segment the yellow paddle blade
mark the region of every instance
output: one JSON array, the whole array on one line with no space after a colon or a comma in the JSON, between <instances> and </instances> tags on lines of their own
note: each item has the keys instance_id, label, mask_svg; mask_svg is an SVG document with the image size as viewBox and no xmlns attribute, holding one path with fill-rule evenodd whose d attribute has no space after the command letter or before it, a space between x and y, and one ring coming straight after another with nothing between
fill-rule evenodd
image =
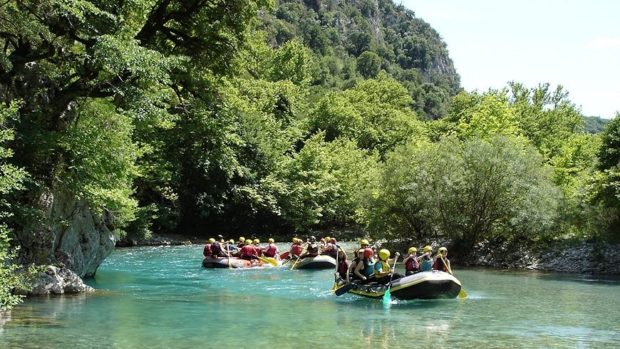
<instances>
[{"instance_id":1,"label":"yellow paddle blade","mask_svg":"<svg viewBox=\"0 0 620 349\"><path fill-rule=\"evenodd\" d=\"M458 298L462 298L460 299L466 298L468 297L467 293L462 289L461 289L458 295Z\"/></svg>"},{"instance_id":2,"label":"yellow paddle blade","mask_svg":"<svg viewBox=\"0 0 620 349\"><path fill-rule=\"evenodd\" d=\"M259 258L262 262L270 264L274 266L278 266L278 265L277 261L273 258L267 257L259 257Z\"/></svg>"}]
</instances>

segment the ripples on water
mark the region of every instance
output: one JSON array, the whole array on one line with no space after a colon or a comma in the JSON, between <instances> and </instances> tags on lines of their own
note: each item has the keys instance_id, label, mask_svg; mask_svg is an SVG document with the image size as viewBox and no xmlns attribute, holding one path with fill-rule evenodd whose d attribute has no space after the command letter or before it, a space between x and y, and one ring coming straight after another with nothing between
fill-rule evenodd
<instances>
[{"instance_id":1,"label":"ripples on water","mask_svg":"<svg viewBox=\"0 0 620 349\"><path fill-rule=\"evenodd\" d=\"M384 307L380 300L363 299L352 295L337 297L330 292L333 281L333 270L310 271L273 268L252 270L205 269L201 267L202 246L184 247L155 247L116 250L100 268L95 279L88 282L99 290L96 294L32 299L0 319L0 348L210 348L218 346L245 348L403 348L407 347L434 348L620 348L620 283L616 280L568 275L482 270L454 270L470 297L464 300L394 301L390 307Z\"/></svg>"}]
</instances>

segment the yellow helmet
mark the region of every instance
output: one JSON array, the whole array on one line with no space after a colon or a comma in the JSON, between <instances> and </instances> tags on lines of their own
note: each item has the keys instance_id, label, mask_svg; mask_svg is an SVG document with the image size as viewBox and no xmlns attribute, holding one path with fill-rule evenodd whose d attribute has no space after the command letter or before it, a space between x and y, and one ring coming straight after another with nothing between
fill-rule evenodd
<instances>
[{"instance_id":1,"label":"yellow helmet","mask_svg":"<svg viewBox=\"0 0 620 349\"><path fill-rule=\"evenodd\" d=\"M239 238L239 242L245 242L246 239L242 236Z\"/></svg>"},{"instance_id":2,"label":"yellow helmet","mask_svg":"<svg viewBox=\"0 0 620 349\"><path fill-rule=\"evenodd\" d=\"M363 239L360 241L360 245L363 246L367 246L369 245L369 241L367 239Z\"/></svg>"},{"instance_id":3,"label":"yellow helmet","mask_svg":"<svg viewBox=\"0 0 620 349\"><path fill-rule=\"evenodd\" d=\"M331 238L328 236L327 236L323 238L326 240L324 241L329 242Z\"/></svg>"},{"instance_id":4,"label":"yellow helmet","mask_svg":"<svg viewBox=\"0 0 620 349\"><path fill-rule=\"evenodd\" d=\"M417 252L417 248L415 247L411 247L408 249L408 253L410 254L414 254L413 253Z\"/></svg>"},{"instance_id":5,"label":"yellow helmet","mask_svg":"<svg viewBox=\"0 0 620 349\"><path fill-rule=\"evenodd\" d=\"M378 254L379 258L379 259L384 261L388 259L390 256L390 251L386 249L381 249Z\"/></svg>"},{"instance_id":6,"label":"yellow helmet","mask_svg":"<svg viewBox=\"0 0 620 349\"><path fill-rule=\"evenodd\" d=\"M274 239L273 238L269 238L268 241L270 243L274 243Z\"/></svg>"},{"instance_id":7,"label":"yellow helmet","mask_svg":"<svg viewBox=\"0 0 620 349\"><path fill-rule=\"evenodd\" d=\"M432 247L428 245L424 246L423 250L425 253L428 252L432 252Z\"/></svg>"},{"instance_id":8,"label":"yellow helmet","mask_svg":"<svg viewBox=\"0 0 620 349\"><path fill-rule=\"evenodd\" d=\"M253 242L255 244L259 244L260 242L260 240L258 239L254 239Z\"/></svg>"},{"instance_id":9,"label":"yellow helmet","mask_svg":"<svg viewBox=\"0 0 620 349\"><path fill-rule=\"evenodd\" d=\"M252 240L251 239L247 239L244 241L244 245L250 245L252 244Z\"/></svg>"},{"instance_id":10,"label":"yellow helmet","mask_svg":"<svg viewBox=\"0 0 620 349\"><path fill-rule=\"evenodd\" d=\"M438 249L438 253L444 254L443 253L445 252L447 255L447 248L445 247L441 247Z\"/></svg>"},{"instance_id":11,"label":"yellow helmet","mask_svg":"<svg viewBox=\"0 0 620 349\"><path fill-rule=\"evenodd\" d=\"M230 239L229 242L230 244L234 244L235 243L234 239Z\"/></svg>"},{"instance_id":12,"label":"yellow helmet","mask_svg":"<svg viewBox=\"0 0 620 349\"><path fill-rule=\"evenodd\" d=\"M209 240L209 243L214 243L215 241L215 239L213 238L209 238L208 242Z\"/></svg>"},{"instance_id":13,"label":"yellow helmet","mask_svg":"<svg viewBox=\"0 0 620 349\"><path fill-rule=\"evenodd\" d=\"M292 238L292 243L297 243L297 240L299 240L295 237Z\"/></svg>"}]
</instances>

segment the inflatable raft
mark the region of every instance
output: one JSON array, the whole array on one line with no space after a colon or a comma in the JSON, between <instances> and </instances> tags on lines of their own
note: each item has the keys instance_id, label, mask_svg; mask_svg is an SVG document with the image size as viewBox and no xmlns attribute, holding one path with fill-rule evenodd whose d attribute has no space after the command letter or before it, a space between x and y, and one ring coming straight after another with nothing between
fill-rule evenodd
<instances>
[{"instance_id":1,"label":"inflatable raft","mask_svg":"<svg viewBox=\"0 0 620 349\"><path fill-rule=\"evenodd\" d=\"M269 258L261 257L261 259L247 260L235 257L223 257L217 258L207 257L203 259L202 266L206 268L246 268L267 267L271 267L279 265L273 258Z\"/></svg>"},{"instance_id":2,"label":"inflatable raft","mask_svg":"<svg viewBox=\"0 0 620 349\"><path fill-rule=\"evenodd\" d=\"M293 259L289 260L292 266L291 269L335 269L337 263L335 259L327 255L320 255L315 257L306 257L297 261Z\"/></svg>"},{"instance_id":3,"label":"inflatable raft","mask_svg":"<svg viewBox=\"0 0 620 349\"><path fill-rule=\"evenodd\" d=\"M456 298L461 290L461 285L460 281L450 274L442 271L430 271L418 273L392 281L390 291L392 297L403 300L421 299ZM360 284L353 282L351 283L344 283L335 288L334 292L338 295L349 293L365 297L374 298L382 298L387 289L387 285L375 283Z\"/></svg>"}]
</instances>

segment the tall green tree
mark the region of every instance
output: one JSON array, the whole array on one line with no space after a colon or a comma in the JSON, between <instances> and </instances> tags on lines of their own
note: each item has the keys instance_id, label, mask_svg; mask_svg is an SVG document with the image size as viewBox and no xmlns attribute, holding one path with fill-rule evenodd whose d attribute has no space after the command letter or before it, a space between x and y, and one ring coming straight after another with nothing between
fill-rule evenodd
<instances>
[{"instance_id":1,"label":"tall green tree","mask_svg":"<svg viewBox=\"0 0 620 349\"><path fill-rule=\"evenodd\" d=\"M377 234L387 230L389 237L409 238L413 236L420 240L436 235L452 238L462 247L469 248L483 239L501 236L512 238L519 237L534 237L552 230L556 218L559 193L551 181L550 172L543 165L540 157L533 148L517 138L502 136L494 136L487 140L476 138L460 141L454 137L442 139L439 143L412 142L398 148L388 157L380 186L372 192L368 204L374 207L368 220L370 229Z\"/></svg>"}]
</instances>

